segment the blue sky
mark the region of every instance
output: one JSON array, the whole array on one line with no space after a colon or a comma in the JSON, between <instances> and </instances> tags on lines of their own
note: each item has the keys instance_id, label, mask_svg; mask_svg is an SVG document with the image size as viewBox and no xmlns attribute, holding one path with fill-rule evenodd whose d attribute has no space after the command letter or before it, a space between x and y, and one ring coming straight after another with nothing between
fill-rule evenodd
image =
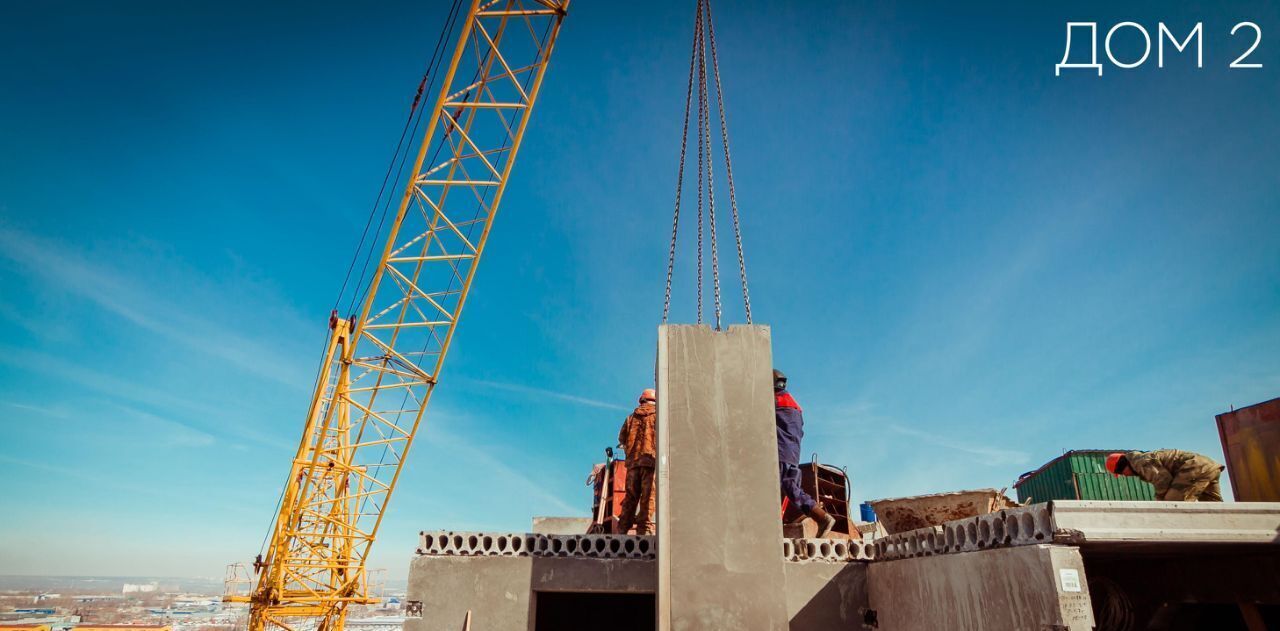
<instances>
[{"instance_id":1,"label":"blue sky","mask_svg":"<svg viewBox=\"0 0 1280 631\"><path fill-rule=\"evenodd\" d=\"M1186 448L1221 457L1213 414L1280 395L1280 54L1280 11L1274 3L1033 3L721 2L716 19L756 322L773 325L774 355L808 414L806 450L849 469L857 499L1011 484L1018 475L1071 448ZM0 12L0 323L0 476L9 515L0 525L0 573L220 575L223 565L257 553L297 439L328 313L445 10L444 4L142 2L6 4ZM375 563L402 577L420 529L525 529L531 515L587 513L585 478L653 370L693 3L658 3L646 9L578 0L568 21L449 362L379 541ZM1204 20L1206 68L1196 71L1184 54L1134 70L1054 75L1069 21L1127 21L1184 32ZM1241 19L1262 25L1261 71L1226 69L1249 42L1226 34ZM682 266L674 320L692 318L691 269ZM742 320L729 290L729 321Z\"/></svg>"}]
</instances>

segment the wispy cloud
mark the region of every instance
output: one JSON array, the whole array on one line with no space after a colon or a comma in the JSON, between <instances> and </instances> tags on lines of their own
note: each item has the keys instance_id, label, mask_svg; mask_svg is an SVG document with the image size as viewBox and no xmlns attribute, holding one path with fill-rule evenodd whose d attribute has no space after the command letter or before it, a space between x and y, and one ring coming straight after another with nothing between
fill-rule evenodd
<instances>
[{"instance_id":1,"label":"wispy cloud","mask_svg":"<svg viewBox=\"0 0 1280 631\"><path fill-rule=\"evenodd\" d=\"M4 405L14 408L37 413L47 416L57 418L63 418L67 415L61 411L46 407L28 404L9 401L3 401Z\"/></svg>"},{"instance_id":2,"label":"wispy cloud","mask_svg":"<svg viewBox=\"0 0 1280 631\"><path fill-rule=\"evenodd\" d=\"M464 436L444 428L438 424L427 431L426 440L446 449L459 456L461 460L474 464L474 470L485 471L490 478L490 488L502 488L536 500L540 503L554 508L562 514L569 515L579 514L581 509L548 490L546 484L535 479L524 471L515 469L486 449L479 448Z\"/></svg>"},{"instance_id":3,"label":"wispy cloud","mask_svg":"<svg viewBox=\"0 0 1280 631\"><path fill-rule=\"evenodd\" d=\"M34 318L27 317L12 306L5 302L0 302L0 319L7 320L28 333L44 340L54 340L64 342L71 340L72 336L70 329L66 323L50 317Z\"/></svg>"},{"instance_id":4,"label":"wispy cloud","mask_svg":"<svg viewBox=\"0 0 1280 631\"><path fill-rule=\"evenodd\" d=\"M465 382L488 388L524 394L539 397L551 398L591 407L627 412L631 411L631 408L625 406L580 396L575 394L544 389L518 384L481 380L469 380Z\"/></svg>"},{"instance_id":5,"label":"wispy cloud","mask_svg":"<svg viewBox=\"0 0 1280 631\"><path fill-rule=\"evenodd\" d=\"M141 410L127 406L116 404L110 404L113 408L127 415L131 426L138 429L159 440L167 446L176 447L201 447L213 445L216 441L213 435L189 424L163 417Z\"/></svg>"},{"instance_id":6,"label":"wispy cloud","mask_svg":"<svg viewBox=\"0 0 1280 631\"><path fill-rule=\"evenodd\" d=\"M936 287L922 282L919 295L909 302L894 330L885 332L886 347L900 351L886 357L886 365L860 387L865 396L874 396L899 375L923 367L932 373L941 370L963 372L974 360L990 355L1006 322L1024 306L1025 292L1036 283L1045 270L1058 263L1081 242L1088 240L1090 233L1113 205L1110 201L1113 191L1101 188L1080 197L1058 202L1056 206L1041 213L1021 215L998 229L1018 236L1017 240L997 239L972 245L971 259L962 265L935 271L930 278L947 279L946 285Z\"/></svg>"},{"instance_id":7,"label":"wispy cloud","mask_svg":"<svg viewBox=\"0 0 1280 631\"><path fill-rule=\"evenodd\" d=\"M290 443L235 421L236 411L224 405L206 405L188 397L180 396L166 390L144 386L133 380L95 371L75 362L67 361L40 353L0 347L0 363L50 376L122 402L131 409L142 407L161 410L180 410L208 421L201 426L217 427L220 432L245 440L277 448L288 448ZM10 406L62 418L70 417L75 412L38 407L26 404L7 402Z\"/></svg>"},{"instance_id":8,"label":"wispy cloud","mask_svg":"<svg viewBox=\"0 0 1280 631\"><path fill-rule=\"evenodd\" d=\"M908 437L917 442L967 454L981 458L985 465L1020 465L1030 461L1030 454L1023 451L999 446L1000 433L992 432L992 443L986 444L956 438L930 428L922 428L905 424L900 419L876 412L877 404L862 398L851 403L833 409L827 416L840 422L841 434L856 434L864 437L875 436L883 437L886 431L898 435Z\"/></svg>"},{"instance_id":9,"label":"wispy cloud","mask_svg":"<svg viewBox=\"0 0 1280 631\"><path fill-rule=\"evenodd\" d=\"M1030 460L1030 455L1023 451L1003 448L960 440L945 436L938 433L911 428L892 423L882 426L893 432L916 439L924 443L969 454L983 458L986 464L994 465L1017 464L1024 464Z\"/></svg>"},{"instance_id":10,"label":"wispy cloud","mask_svg":"<svg viewBox=\"0 0 1280 631\"><path fill-rule=\"evenodd\" d=\"M11 466L51 473L88 483L97 487L127 492L131 494L144 495L155 497L164 497L168 494L153 487L138 485L123 484L119 482L121 476L105 476L96 470L91 471L79 469L65 464L52 464L48 462L27 460L0 454L0 463L5 463Z\"/></svg>"},{"instance_id":11,"label":"wispy cloud","mask_svg":"<svg viewBox=\"0 0 1280 631\"><path fill-rule=\"evenodd\" d=\"M87 299L109 312L152 333L162 336L187 348L228 362L247 372L304 390L310 387L305 374L277 354L272 345L245 337L229 326L211 318L208 314L189 307L187 297L161 295L147 289L148 282L111 268L109 262L98 260L90 261L75 253L75 249L46 239L0 226L0 255L13 260L43 282Z\"/></svg>"}]
</instances>

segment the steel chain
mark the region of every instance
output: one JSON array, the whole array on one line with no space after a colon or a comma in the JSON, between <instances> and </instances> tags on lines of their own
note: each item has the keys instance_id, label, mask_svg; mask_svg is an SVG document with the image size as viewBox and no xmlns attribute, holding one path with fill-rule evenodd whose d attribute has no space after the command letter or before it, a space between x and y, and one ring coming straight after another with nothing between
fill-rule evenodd
<instances>
[{"instance_id":1,"label":"steel chain","mask_svg":"<svg viewBox=\"0 0 1280 631\"><path fill-rule=\"evenodd\" d=\"M695 40L698 59L698 84L699 88L698 103L698 205L697 260L697 323L701 325L703 318L703 293L704 277L703 270L704 198L703 194L704 180L704 145L705 140L703 119L705 108L705 100L707 96L705 87L704 40L702 25L702 11L703 1L699 0L698 5L698 16L696 22L700 25Z\"/></svg>"},{"instance_id":2,"label":"steel chain","mask_svg":"<svg viewBox=\"0 0 1280 631\"><path fill-rule=\"evenodd\" d=\"M669 317L673 274L676 251L682 194L682 186L684 177L687 149L688 127L690 110L692 99L694 74L698 39L701 32L701 11L699 11L698 18L695 22L695 40L692 48L681 139L681 146L678 170L671 239L667 269L662 322L666 323Z\"/></svg>"},{"instance_id":3,"label":"steel chain","mask_svg":"<svg viewBox=\"0 0 1280 631\"><path fill-rule=\"evenodd\" d=\"M697 148L698 153L697 232L697 323L703 323L704 257L704 231L710 231L711 265L715 326L718 331L722 328L723 309L720 288L717 223L714 194L714 162L712 158L707 49L710 43L711 76L715 82L717 105L730 201L732 221L742 287L746 322L750 325L752 317L739 210L737 204L721 79L719 70L710 0L698 0L683 121L671 239L668 255L662 322L667 322L670 316L671 296L685 173L695 68L698 87ZM709 225L704 229L704 217Z\"/></svg>"},{"instance_id":4,"label":"steel chain","mask_svg":"<svg viewBox=\"0 0 1280 631\"><path fill-rule=\"evenodd\" d=\"M751 324L752 318L745 261L733 175L727 126L714 32L714 24L711 9L711 0L705 0L706 8L707 29L709 36L713 73L715 82L726 167L726 174L731 206L733 226L740 271L746 323Z\"/></svg>"},{"instance_id":5,"label":"steel chain","mask_svg":"<svg viewBox=\"0 0 1280 631\"><path fill-rule=\"evenodd\" d=\"M700 122L702 135L705 136L707 199L712 264L711 265L713 288L714 320L716 330L722 329L722 308L719 282L717 228L714 195L714 163L712 157L709 99L707 88L707 60L706 51L707 37L703 34L699 51L701 100ZM700 0L701 11L709 11L709 6L706 0Z\"/></svg>"}]
</instances>

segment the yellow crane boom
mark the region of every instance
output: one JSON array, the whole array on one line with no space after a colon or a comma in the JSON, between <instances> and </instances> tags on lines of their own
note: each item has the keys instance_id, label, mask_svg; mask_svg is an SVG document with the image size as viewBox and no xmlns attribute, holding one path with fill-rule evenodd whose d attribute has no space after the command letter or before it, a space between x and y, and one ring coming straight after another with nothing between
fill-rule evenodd
<instances>
[{"instance_id":1,"label":"yellow crane boom","mask_svg":"<svg viewBox=\"0 0 1280 631\"><path fill-rule=\"evenodd\" d=\"M357 314L350 318L332 317L323 365L264 555L255 562L256 579L248 595L230 594L223 600L250 603L249 631L271 628L342 631L349 604L370 604L366 562L404 463L438 379L538 95L569 0L471 0L405 190Z\"/></svg>"}]
</instances>

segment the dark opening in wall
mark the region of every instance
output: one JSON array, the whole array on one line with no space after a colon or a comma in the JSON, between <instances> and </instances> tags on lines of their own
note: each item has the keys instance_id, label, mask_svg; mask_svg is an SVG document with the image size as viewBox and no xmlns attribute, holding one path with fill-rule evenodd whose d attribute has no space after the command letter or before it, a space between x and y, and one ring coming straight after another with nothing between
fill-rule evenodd
<instances>
[{"instance_id":1,"label":"dark opening in wall","mask_svg":"<svg viewBox=\"0 0 1280 631\"><path fill-rule=\"evenodd\" d=\"M596 628L607 629L611 631L653 631L656 627L656 603L654 594L593 593L571 592L536 592L535 597L536 616L535 631L574 631Z\"/></svg>"},{"instance_id":2,"label":"dark opening in wall","mask_svg":"<svg viewBox=\"0 0 1280 631\"><path fill-rule=\"evenodd\" d=\"M1251 631L1255 629L1280 629L1280 553L1271 545L1225 549L1221 547L1149 544L1144 547L1101 548L1082 551L1097 631L1130 631L1144 629L1167 631L1190 631L1202 629L1217 631Z\"/></svg>"}]
</instances>

